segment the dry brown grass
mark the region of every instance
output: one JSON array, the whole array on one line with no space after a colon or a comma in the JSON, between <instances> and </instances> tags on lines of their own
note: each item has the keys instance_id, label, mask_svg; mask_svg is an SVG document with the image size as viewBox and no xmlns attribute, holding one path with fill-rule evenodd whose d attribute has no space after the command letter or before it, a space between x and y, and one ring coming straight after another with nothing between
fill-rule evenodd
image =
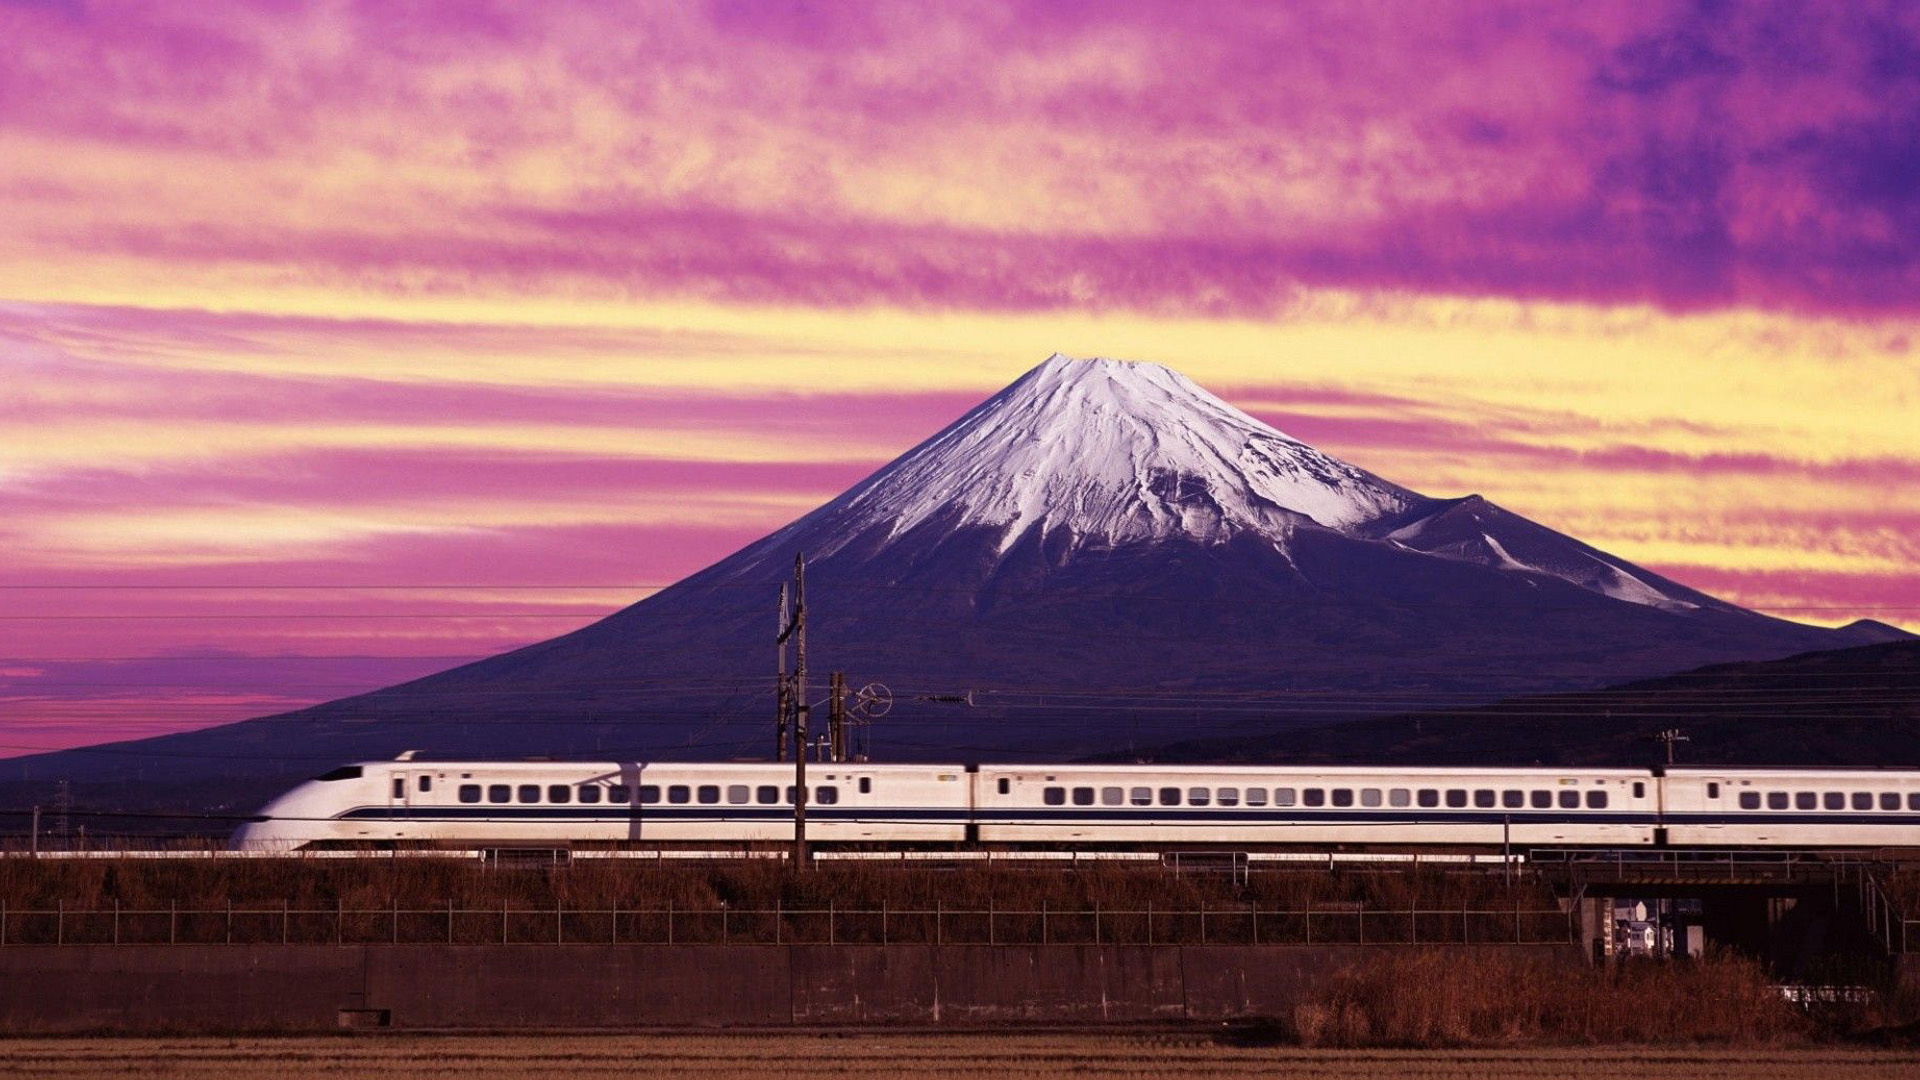
<instances>
[{"instance_id":1,"label":"dry brown grass","mask_svg":"<svg viewBox=\"0 0 1920 1080\"><path fill-rule=\"evenodd\" d=\"M1916 1075L1920 1053L1824 1049L1670 1050L1619 1047L1539 1051L1310 1051L1232 1045L1202 1037L1106 1033L1063 1035L929 1035L861 1033L837 1036L765 1035L553 1036L114 1040L93 1039L0 1041L0 1077L66 1077L136 1075L153 1080L275 1080L307 1076L421 1077L436 1080L502 1080L508 1076L558 1080L610 1076L681 1077L701 1080L776 1075L793 1080L834 1077L915 1079L963 1073L973 1080L1081 1076L1158 1080L1323 1077L1425 1077L1459 1080L1552 1077L1648 1077L1663 1080L1716 1080L1763 1075L1772 1080L1875 1080Z\"/></svg>"},{"instance_id":2,"label":"dry brown grass","mask_svg":"<svg viewBox=\"0 0 1920 1080\"><path fill-rule=\"evenodd\" d=\"M1259 872L1243 884L1224 874L1177 873L1154 866L1101 865L1069 871L973 867L933 869L855 864L825 864L798 875L775 863L686 864L588 860L555 869L492 869L466 859L328 860L294 858L265 860L0 860L0 898L17 907L63 903L75 907L165 903L279 902L364 904L462 902L491 907L502 901L537 906L675 901L684 907L772 905L777 899L792 907L891 903L898 908L944 901L948 907L1093 907L1192 907L1256 902L1277 908L1338 901L1363 901L1375 908L1467 907L1551 906L1551 894L1520 881L1509 891L1496 875L1419 870L1332 874L1319 870Z\"/></svg>"},{"instance_id":3,"label":"dry brown grass","mask_svg":"<svg viewBox=\"0 0 1920 1080\"><path fill-rule=\"evenodd\" d=\"M1221 874L1178 874L1156 867L1101 866L1071 871L972 867L953 870L830 863L803 875L769 863L689 865L585 861L561 869L495 869L469 861L423 859L350 861L297 859L185 862L0 860L0 903L10 912L9 941L53 940L55 919L22 912L141 910L160 914L120 919L121 940L229 939L224 917L172 919L169 910L223 912L226 907L272 912L236 920L232 940L334 940L336 910L420 912L417 918L370 915L347 925L342 939L359 940L399 939L446 940L449 907L469 913L454 920L456 941L501 940L502 909L547 913L521 927L507 919L514 940L552 933L555 906L596 915L567 916L569 935L601 942L613 936L611 909L623 910L621 940L665 940L665 919L636 913L676 911L675 941L773 937L772 918L737 913L828 909L875 913L835 920L841 939L933 940L938 930L931 912L995 912L994 941L1252 941L1251 906L1270 913L1319 908L1310 932L1305 917L1266 916L1262 940L1512 940L1562 940L1567 931L1550 893L1523 881L1508 889L1495 875L1431 871L1330 874L1320 870L1258 873L1243 883ZM64 921L64 941L113 941L113 919L78 917ZM950 916L941 923L948 940L989 940L985 917ZM783 940L828 938L827 920L788 917ZM283 907L326 914L282 920ZM1204 907L1210 913L1205 927L1193 913Z\"/></svg>"},{"instance_id":4,"label":"dry brown grass","mask_svg":"<svg viewBox=\"0 0 1920 1080\"><path fill-rule=\"evenodd\" d=\"M1747 1046L1772 1045L1818 1033L1815 1021L1783 1000L1756 963L1725 953L1699 961L1623 963L1612 969L1573 964L1535 954L1398 950L1382 953L1340 973L1282 1020L1286 1032L1305 1046L1384 1046L1431 1047L1541 1043L1648 1043L1715 1042Z\"/></svg>"}]
</instances>

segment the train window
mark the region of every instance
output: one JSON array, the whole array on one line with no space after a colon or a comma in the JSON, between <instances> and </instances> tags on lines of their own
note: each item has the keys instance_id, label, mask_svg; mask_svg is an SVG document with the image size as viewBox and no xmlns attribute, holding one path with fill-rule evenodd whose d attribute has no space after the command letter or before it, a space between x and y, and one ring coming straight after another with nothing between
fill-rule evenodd
<instances>
[{"instance_id":1,"label":"train window","mask_svg":"<svg viewBox=\"0 0 1920 1080\"><path fill-rule=\"evenodd\" d=\"M429 792L432 788L432 777L425 775L418 776L418 790L422 792Z\"/></svg>"},{"instance_id":2,"label":"train window","mask_svg":"<svg viewBox=\"0 0 1920 1080\"><path fill-rule=\"evenodd\" d=\"M1107 806L1118 806L1124 804L1126 792L1123 788L1114 786L1101 787L1100 794L1101 804Z\"/></svg>"},{"instance_id":3,"label":"train window","mask_svg":"<svg viewBox=\"0 0 1920 1080\"><path fill-rule=\"evenodd\" d=\"M1558 806L1563 809L1576 809L1580 806L1579 793L1573 790L1559 790L1557 800Z\"/></svg>"},{"instance_id":4,"label":"train window","mask_svg":"<svg viewBox=\"0 0 1920 1080\"><path fill-rule=\"evenodd\" d=\"M1501 805L1506 808L1522 808L1525 803L1525 792L1517 789L1506 789L1501 792Z\"/></svg>"},{"instance_id":5,"label":"train window","mask_svg":"<svg viewBox=\"0 0 1920 1080\"><path fill-rule=\"evenodd\" d=\"M1707 791L1707 797L1716 799L1721 796L1720 788L1721 786L1719 782L1710 782L1706 785ZM1642 795L1640 783L1636 782L1635 789L1636 798Z\"/></svg>"},{"instance_id":6,"label":"train window","mask_svg":"<svg viewBox=\"0 0 1920 1080\"><path fill-rule=\"evenodd\" d=\"M1851 797L1852 810L1873 810L1874 801L1872 793L1864 792L1854 792Z\"/></svg>"},{"instance_id":7,"label":"train window","mask_svg":"<svg viewBox=\"0 0 1920 1080\"><path fill-rule=\"evenodd\" d=\"M1209 804L1211 800L1211 790L1206 787L1195 786L1188 789L1188 801L1190 805L1199 806L1204 806Z\"/></svg>"},{"instance_id":8,"label":"train window","mask_svg":"<svg viewBox=\"0 0 1920 1080\"><path fill-rule=\"evenodd\" d=\"M790 805L796 803L796 787L792 785L788 785L785 790L786 799L786 803Z\"/></svg>"},{"instance_id":9,"label":"train window","mask_svg":"<svg viewBox=\"0 0 1920 1080\"><path fill-rule=\"evenodd\" d=\"M1761 798L1758 792L1744 791L1739 793L1738 798L1739 807L1744 810L1759 810L1761 805Z\"/></svg>"},{"instance_id":10,"label":"train window","mask_svg":"<svg viewBox=\"0 0 1920 1080\"><path fill-rule=\"evenodd\" d=\"M477 784L464 784L459 787L458 798L461 803L479 803L481 799L481 786ZM1897 807L1897 798L1895 809Z\"/></svg>"},{"instance_id":11,"label":"train window","mask_svg":"<svg viewBox=\"0 0 1920 1080\"><path fill-rule=\"evenodd\" d=\"M1795 808L1799 810L1813 810L1817 808L1817 794L1812 792L1796 792L1794 796Z\"/></svg>"},{"instance_id":12,"label":"train window","mask_svg":"<svg viewBox=\"0 0 1920 1080\"><path fill-rule=\"evenodd\" d=\"M660 802L662 792L659 785L641 785L638 789L638 801L643 804L656 804Z\"/></svg>"},{"instance_id":13,"label":"train window","mask_svg":"<svg viewBox=\"0 0 1920 1080\"><path fill-rule=\"evenodd\" d=\"M1900 809L1901 802L1900 797L1897 793L1888 792L1880 794L1879 801L1880 809L1884 811L1896 811Z\"/></svg>"},{"instance_id":14,"label":"train window","mask_svg":"<svg viewBox=\"0 0 1920 1080\"><path fill-rule=\"evenodd\" d=\"M743 805L749 802L751 793L749 785L741 784L727 785L726 794L726 801L733 805Z\"/></svg>"},{"instance_id":15,"label":"train window","mask_svg":"<svg viewBox=\"0 0 1920 1080\"><path fill-rule=\"evenodd\" d=\"M1789 806L1789 795L1784 792L1767 792L1766 797L1767 808L1771 810L1786 810Z\"/></svg>"},{"instance_id":16,"label":"train window","mask_svg":"<svg viewBox=\"0 0 1920 1080\"><path fill-rule=\"evenodd\" d=\"M1296 799L1296 790L1290 787L1280 787L1273 790L1273 805L1280 807L1289 807L1295 805Z\"/></svg>"},{"instance_id":17,"label":"train window","mask_svg":"<svg viewBox=\"0 0 1920 1080\"><path fill-rule=\"evenodd\" d=\"M489 803L501 804L509 802L511 797L511 786L503 784L495 784L488 787L487 795Z\"/></svg>"},{"instance_id":18,"label":"train window","mask_svg":"<svg viewBox=\"0 0 1920 1080\"><path fill-rule=\"evenodd\" d=\"M1232 787L1224 787L1216 790L1216 802L1222 806L1238 806L1240 801L1240 789Z\"/></svg>"},{"instance_id":19,"label":"train window","mask_svg":"<svg viewBox=\"0 0 1920 1080\"><path fill-rule=\"evenodd\" d=\"M1846 798L1843 792L1828 792L1823 795L1822 801L1824 810L1841 810L1846 808Z\"/></svg>"},{"instance_id":20,"label":"train window","mask_svg":"<svg viewBox=\"0 0 1920 1080\"><path fill-rule=\"evenodd\" d=\"M1158 790L1158 799L1160 804L1164 806L1176 806L1181 804L1182 798L1180 789L1176 787L1163 787Z\"/></svg>"},{"instance_id":21,"label":"train window","mask_svg":"<svg viewBox=\"0 0 1920 1080\"><path fill-rule=\"evenodd\" d=\"M597 785L587 784L580 787L578 793L578 801L582 803L598 803L602 800L603 789Z\"/></svg>"},{"instance_id":22,"label":"train window","mask_svg":"<svg viewBox=\"0 0 1920 1080\"><path fill-rule=\"evenodd\" d=\"M394 777L392 781L392 795L395 799L404 797L405 793L405 781L404 777Z\"/></svg>"},{"instance_id":23,"label":"train window","mask_svg":"<svg viewBox=\"0 0 1920 1080\"><path fill-rule=\"evenodd\" d=\"M569 785L557 784L548 786L547 797L548 801L554 803L566 803L571 801L572 789Z\"/></svg>"},{"instance_id":24,"label":"train window","mask_svg":"<svg viewBox=\"0 0 1920 1080\"><path fill-rule=\"evenodd\" d=\"M1473 793L1473 801L1476 808L1490 808L1496 805L1496 792L1491 789L1476 789Z\"/></svg>"},{"instance_id":25,"label":"train window","mask_svg":"<svg viewBox=\"0 0 1920 1080\"><path fill-rule=\"evenodd\" d=\"M869 794L872 790L872 779L869 777L860 777L858 781L858 791L862 794Z\"/></svg>"},{"instance_id":26,"label":"train window","mask_svg":"<svg viewBox=\"0 0 1920 1080\"><path fill-rule=\"evenodd\" d=\"M1417 804L1421 807L1430 808L1439 806L1439 793L1437 789L1419 789L1417 793Z\"/></svg>"},{"instance_id":27,"label":"train window","mask_svg":"<svg viewBox=\"0 0 1920 1080\"><path fill-rule=\"evenodd\" d=\"M1913 811L1920 811L1920 792L1914 792L1907 795L1907 809Z\"/></svg>"},{"instance_id":28,"label":"train window","mask_svg":"<svg viewBox=\"0 0 1920 1080\"><path fill-rule=\"evenodd\" d=\"M1636 799L1644 798L1645 794L1645 784L1641 781L1635 781L1633 784L1633 797ZM1717 785L1709 784L1709 797L1717 797Z\"/></svg>"},{"instance_id":29,"label":"train window","mask_svg":"<svg viewBox=\"0 0 1920 1080\"><path fill-rule=\"evenodd\" d=\"M1536 809L1548 809L1552 807L1553 801L1553 792L1546 790L1533 790L1529 793L1529 805Z\"/></svg>"},{"instance_id":30,"label":"train window","mask_svg":"<svg viewBox=\"0 0 1920 1080\"><path fill-rule=\"evenodd\" d=\"M696 791L697 802L703 804L717 804L720 800L721 791L718 785L699 785Z\"/></svg>"},{"instance_id":31,"label":"train window","mask_svg":"<svg viewBox=\"0 0 1920 1080\"><path fill-rule=\"evenodd\" d=\"M686 785L669 785L666 790L667 802L671 804L685 804L691 801L691 789Z\"/></svg>"},{"instance_id":32,"label":"train window","mask_svg":"<svg viewBox=\"0 0 1920 1080\"><path fill-rule=\"evenodd\" d=\"M359 765L346 765L330 770L314 778L317 781L327 782L363 778L363 767Z\"/></svg>"},{"instance_id":33,"label":"train window","mask_svg":"<svg viewBox=\"0 0 1920 1080\"><path fill-rule=\"evenodd\" d=\"M1388 790L1388 805L1395 807L1408 807L1411 802L1411 793L1409 789L1396 788Z\"/></svg>"},{"instance_id":34,"label":"train window","mask_svg":"<svg viewBox=\"0 0 1920 1080\"><path fill-rule=\"evenodd\" d=\"M755 790L755 801L760 804L765 805L777 804L780 800L780 793L777 785L760 785Z\"/></svg>"},{"instance_id":35,"label":"train window","mask_svg":"<svg viewBox=\"0 0 1920 1080\"><path fill-rule=\"evenodd\" d=\"M1152 805L1152 789L1148 787L1132 787L1129 792L1129 800L1132 805L1139 806Z\"/></svg>"},{"instance_id":36,"label":"train window","mask_svg":"<svg viewBox=\"0 0 1920 1080\"><path fill-rule=\"evenodd\" d=\"M1382 803L1382 794L1380 789L1368 788L1360 790L1360 802L1363 807L1379 807Z\"/></svg>"},{"instance_id":37,"label":"train window","mask_svg":"<svg viewBox=\"0 0 1920 1080\"><path fill-rule=\"evenodd\" d=\"M1589 809L1605 809L1608 805L1609 796L1606 790L1589 790L1586 794L1586 804Z\"/></svg>"},{"instance_id":38,"label":"train window","mask_svg":"<svg viewBox=\"0 0 1920 1080\"><path fill-rule=\"evenodd\" d=\"M1448 789L1445 794L1446 805L1451 808L1466 807L1468 794L1464 789Z\"/></svg>"},{"instance_id":39,"label":"train window","mask_svg":"<svg viewBox=\"0 0 1920 1080\"><path fill-rule=\"evenodd\" d=\"M1351 789L1337 788L1331 791L1331 800L1333 805L1339 807L1351 807L1354 803L1354 794Z\"/></svg>"},{"instance_id":40,"label":"train window","mask_svg":"<svg viewBox=\"0 0 1920 1080\"><path fill-rule=\"evenodd\" d=\"M1054 786L1048 786L1043 789L1043 804L1051 806L1057 806L1064 805L1066 800L1066 793L1064 787Z\"/></svg>"},{"instance_id":41,"label":"train window","mask_svg":"<svg viewBox=\"0 0 1920 1080\"><path fill-rule=\"evenodd\" d=\"M1010 793L1010 779L1006 777L1000 777L997 781L997 792L1002 795L1006 795Z\"/></svg>"},{"instance_id":42,"label":"train window","mask_svg":"<svg viewBox=\"0 0 1920 1080\"><path fill-rule=\"evenodd\" d=\"M1266 788L1248 788L1245 792L1245 803L1250 806L1265 806L1268 801L1268 794Z\"/></svg>"},{"instance_id":43,"label":"train window","mask_svg":"<svg viewBox=\"0 0 1920 1080\"><path fill-rule=\"evenodd\" d=\"M1323 789L1317 788L1305 788L1302 793L1302 804L1311 807L1318 807L1325 805L1325 793Z\"/></svg>"},{"instance_id":44,"label":"train window","mask_svg":"<svg viewBox=\"0 0 1920 1080\"><path fill-rule=\"evenodd\" d=\"M631 801L632 790L629 785L618 784L607 787L607 800L612 803L626 804ZM657 801L657 791L654 800Z\"/></svg>"},{"instance_id":45,"label":"train window","mask_svg":"<svg viewBox=\"0 0 1920 1080\"><path fill-rule=\"evenodd\" d=\"M813 793L818 802L823 805L832 805L838 802L838 788L833 785L823 785L814 789Z\"/></svg>"},{"instance_id":46,"label":"train window","mask_svg":"<svg viewBox=\"0 0 1920 1080\"><path fill-rule=\"evenodd\" d=\"M540 801L540 785L524 784L517 788L517 801L521 803L536 803Z\"/></svg>"},{"instance_id":47,"label":"train window","mask_svg":"<svg viewBox=\"0 0 1920 1080\"><path fill-rule=\"evenodd\" d=\"M1073 788L1071 794L1073 804L1077 806L1094 806L1096 795L1094 787L1078 786Z\"/></svg>"}]
</instances>

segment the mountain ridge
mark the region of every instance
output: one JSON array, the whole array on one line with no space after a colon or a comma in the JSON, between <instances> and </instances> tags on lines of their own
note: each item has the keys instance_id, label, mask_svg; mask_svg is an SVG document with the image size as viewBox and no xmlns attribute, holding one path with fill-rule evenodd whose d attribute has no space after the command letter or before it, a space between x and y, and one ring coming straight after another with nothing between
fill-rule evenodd
<instances>
[{"instance_id":1,"label":"mountain ridge","mask_svg":"<svg viewBox=\"0 0 1920 1080\"><path fill-rule=\"evenodd\" d=\"M410 682L263 719L110 747L0 763L0 778L68 774L129 792L147 782L138 755L167 755L170 780L218 789L229 804L307 768L305 761L378 757L413 748L437 754L656 757L767 756L772 746L774 597L798 553L807 554L813 665L893 685L901 703L873 735L885 758L1055 760L1206 731L1228 735L1401 711L1408 700L1469 701L1592 687L1718 662L1782 656L1901 633L1869 626L1836 631L1772 618L1711 597L1505 510L1478 495L1436 500L1312 449L1159 366L1054 356L833 500L664 590L568 634ZM918 699L970 691L974 710ZM218 763L257 761L256 776Z\"/></svg>"},{"instance_id":2,"label":"mountain ridge","mask_svg":"<svg viewBox=\"0 0 1920 1080\"><path fill-rule=\"evenodd\" d=\"M1145 748L1123 758L1100 754L1095 760L1145 760L1158 762L1383 764L1469 760L1477 764L1645 767L1665 762L1656 735L1671 727L1686 736L1682 765L1920 766L1920 641L1899 640L1764 660L1714 665L1577 694L1534 695L1458 710L1413 713L1247 737L1181 742Z\"/></svg>"}]
</instances>

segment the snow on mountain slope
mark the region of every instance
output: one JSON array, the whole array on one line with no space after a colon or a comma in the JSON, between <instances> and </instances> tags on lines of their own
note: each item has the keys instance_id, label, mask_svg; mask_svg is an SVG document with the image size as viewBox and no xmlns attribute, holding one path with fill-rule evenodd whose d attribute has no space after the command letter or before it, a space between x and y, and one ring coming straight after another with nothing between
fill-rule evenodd
<instances>
[{"instance_id":1,"label":"snow on mountain slope","mask_svg":"<svg viewBox=\"0 0 1920 1080\"><path fill-rule=\"evenodd\" d=\"M1411 507L1420 497L1283 434L1204 390L1181 374L1159 365L1102 359L1080 360L1056 354L999 393L795 526L832 521L822 557L873 527L900 536L930 521L1000 529L1003 554L1035 529L1045 537L1065 533L1068 551L1171 538L1218 544L1246 532L1281 541L1296 527L1350 528Z\"/></svg>"},{"instance_id":2,"label":"snow on mountain slope","mask_svg":"<svg viewBox=\"0 0 1920 1080\"><path fill-rule=\"evenodd\" d=\"M989 529L998 558L1024 542L1038 541L1064 561L1082 553L1173 540L1210 546L1256 537L1285 558L1299 529L1319 530L1408 552L1523 574L1555 578L1612 599L1674 612L1727 606L1474 497L1432 499L1318 451L1230 405L1180 374L1160 365L1054 355L941 431L837 498L755 545L728 568L734 577L761 573L760 557L785 562L797 549L820 561L858 544L871 553L910 533L951 535L965 529Z\"/></svg>"},{"instance_id":3,"label":"snow on mountain slope","mask_svg":"<svg viewBox=\"0 0 1920 1080\"><path fill-rule=\"evenodd\" d=\"M1385 517L1362 528L1362 533L1404 550L1557 579L1613 599L1674 612L1706 610L1734 611L1738 608L1664 578L1510 512L1475 494L1458 499L1427 500L1399 515Z\"/></svg>"}]
</instances>

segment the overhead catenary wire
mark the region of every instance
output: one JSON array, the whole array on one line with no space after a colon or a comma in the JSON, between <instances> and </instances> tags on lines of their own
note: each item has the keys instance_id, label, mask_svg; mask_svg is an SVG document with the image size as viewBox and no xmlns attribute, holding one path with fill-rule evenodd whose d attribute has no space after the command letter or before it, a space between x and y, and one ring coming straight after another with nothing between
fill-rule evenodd
<instances>
[{"instance_id":1,"label":"overhead catenary wire","mask_svg":"<svg viewBox=\"0 0 1920 1080\"><path fill-rule=\"evenodd\" d=\"M777 587L778 580L702 581L688 578L677 582L510 584L462 583L197 583L0 583L3 591L302 592L329 591L361 592L532 591L612 591L657 593L672 589L685 591L728 590L764 591ZM1423 609L1546 610L1583 608L1585 604L1400 601L1363 604L1332 598L1290 598L1284 602L1290 606L1384 607L1416 610ZM1144 594L1121 590L1074 590L1077 596L1140 602L1239 607L1268 607L1272 602L1222 597ZM894 582L865 582L832 576L829 580L831 589L895 592L912 594L974 596L983 591L978 588L911 585ZM1766 611L1822 612L1877 611L1920 611L1920 603L1766 604ZM990 590L997 599L1006 600L1047 596L1045 590Z\"/></svg>"}]
</instances>

